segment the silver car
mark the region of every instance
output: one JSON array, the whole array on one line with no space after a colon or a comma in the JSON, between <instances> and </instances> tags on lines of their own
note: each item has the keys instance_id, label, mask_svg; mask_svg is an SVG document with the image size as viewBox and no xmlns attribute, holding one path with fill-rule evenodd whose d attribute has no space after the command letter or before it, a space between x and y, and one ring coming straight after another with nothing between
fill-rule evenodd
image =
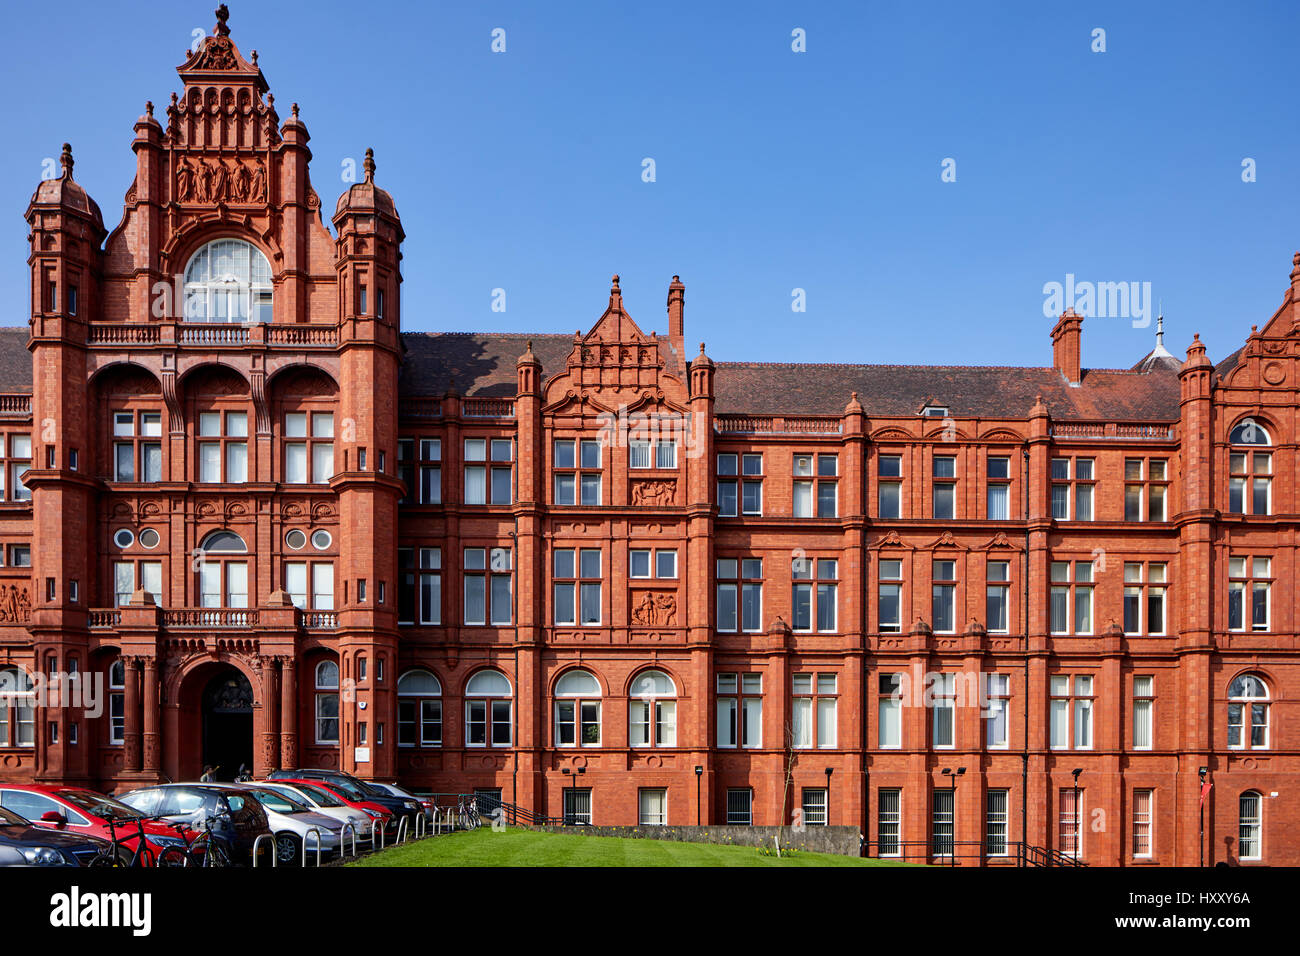
<instances>
[{"instance_id":1,"label":"silver car","mask_svg":"<svg viewBox=\"0 0 1300 956\"><path fill-rule=\"evenodd\" d=\"M341 824L351 824L359 842L363 842L368 839L372 826L372 817L364 811L348 806L326 790L304 784L287 784L276 781L265 781L259 783L260 787L277 792L292 800L302 803L314 812L333 818ZM351 834L343 838L345 846L351 846ZM309 842L309 852L314 844Z\"/></svg>"},{"instance_id":2,"label":"silver car","mask_svg":"<svg viewBox=\"0 0 1300 956\"><path fill-rule=\"evenodd\" d=\"M234 783L233 786L250 791L264 809L269 826L274 835L275 848L278 864L293 864L301 861L304 839L309 860L315 855L317 838L319 837L322 860L331 858L339 852L341 824L338 820L315 811L305 804L260 783Z\"/></svg>"}]
</instances>

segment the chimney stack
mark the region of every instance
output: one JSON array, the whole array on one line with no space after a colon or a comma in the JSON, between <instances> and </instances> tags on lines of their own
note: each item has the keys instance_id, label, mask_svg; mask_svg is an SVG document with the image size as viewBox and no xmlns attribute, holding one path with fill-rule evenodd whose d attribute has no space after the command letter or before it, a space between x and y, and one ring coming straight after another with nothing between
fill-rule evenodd
<instances>
[{"instance_id":1,"label":"chimney stack","mask_svg":"<svg viewBox=\"0 0 1300 956\"><path fill-rule=\"evenodd\" d=\"M1053 365L1066 379L1072 385L1078 385L1081 380L1081 329L1083 317L1075 313L1073 309L1067 308L1058 321L1051 334L1053 345Z\"/></svg>"},{"instance_id":2,"label":"chimney stack","mask_svg":"<svg viewBox=\"0 0 1300 956\"><path fill-rule=\"evenodd\" d=\"M668 332L671 344L683 370L686 363L684 351L684 285L678 276L674 275L669 287L667 301L667 308L669 323Z\"/></svg>"}]
</instances>

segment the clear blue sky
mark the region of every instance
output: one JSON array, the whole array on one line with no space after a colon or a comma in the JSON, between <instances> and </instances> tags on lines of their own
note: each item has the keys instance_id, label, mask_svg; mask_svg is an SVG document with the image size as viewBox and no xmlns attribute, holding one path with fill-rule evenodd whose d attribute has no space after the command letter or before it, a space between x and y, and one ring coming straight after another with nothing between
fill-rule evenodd
<instances>
[{"instance_id":1,"label":"clear blue sky","mask_svg":"<svg viewBox=\"0 0 1300 956\"><path fill-rule=\"evenodd\" d=\"M404 321L409 330L585 331L604 309L610 274L620 272L627 308L644 328L664 330L666 286L675 272L687 283L687 337L719 360L1039 365L1051 363L1043 285L1072 273L1081 280L1149 282L1165 311L1168 347L1181 357L1195 330L1222 359L1279 305L1300 238L1300 152L1294 46L1300 27L1297 4L628 2L231 2L232 37L246 56L255 47L283 117L296 100L312 136L313 182L328 211L343 188L341 161L375 147L379 182L394 195L405 226ZM77 175L116 226L134 167L131 127L147 99L166 104L193 28L212 28L214 2L8 4L5 103L0 285L12 325L27 321L26 206L46 159L72 141ZM1085 366L1129 366L1151 347L1154 328L1135 330L1126 318L1094 318L1084 323ZM791 312L791 289L806 289L807 312ZM506 29L506 53L491 53L491 30ZM956 159L957 182L941 183L941 161ZM806 30L807 53L791 52L792 29ZM1091 52L1093 28L1106 29L1106 53ZM1242 183L1241 161L1256 160L1258 181ZM506 313L490 311L495 287L506 289ZM642 182L643 158L655 159L657 182Z\"/></svg>"}]
</instances>

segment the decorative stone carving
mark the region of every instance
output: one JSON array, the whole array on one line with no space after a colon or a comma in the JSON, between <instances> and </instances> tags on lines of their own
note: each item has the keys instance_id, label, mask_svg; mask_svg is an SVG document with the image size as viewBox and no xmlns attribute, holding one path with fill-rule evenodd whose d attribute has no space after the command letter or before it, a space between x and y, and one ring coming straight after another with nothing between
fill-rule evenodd
<instances>
[{"instance_id":1,"label":"decorative stone carving","mask_svg":"<svg viewBox=\"0 0 1300 956\"><path fill-rule=\"evenodd\" d=\"M635 480L632 485L632 504L636 506L664 506L673 504L676 496L676 481L672 479Z\"/></svg>"},{"instance_id":2,"label":"decorative stone carving","mask_svg":"<svg viewBox=\"0 0 1300 956\"><path fill-rule=\"evenodd\" d=\"M676 622L677 607L675 595L665 592L643 591L634 600L632 611L633 623L640 625L675 626Z\"/></svg>"},{"instance_id":3,"label":"decorative stone carving","mask_svg":"<svg viewBox=\"0 0 1300 956\"><path fill-rule=\"evenodd\" d=\"M30 621L31 601L27 587L20 590L16 584L10 584L7 589L0 585L0 624L21 624Z\"/></svg>"},{"instance_id":4,"label":"decorative stone carving","mask_svg":"<svg viewBox=\"0 0 1300 956\"><path fill-rule=\"evenodd\" d=\"M264 162L258 157L239 159L182 157L177 161L176 176L176 197L179 202L200 203L226 203L245 204L265 202L268 178Z\"/></svg>"}]
</instances>

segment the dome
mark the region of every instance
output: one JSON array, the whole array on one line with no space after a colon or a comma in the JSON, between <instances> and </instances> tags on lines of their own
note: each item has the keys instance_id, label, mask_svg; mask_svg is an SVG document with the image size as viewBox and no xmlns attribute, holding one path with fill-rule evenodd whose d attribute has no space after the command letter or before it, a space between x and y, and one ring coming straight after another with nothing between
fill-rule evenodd
<instances>
[{"instance_id":1,"label":"dome","mask_svg":"<svg viewBox=\"0 0 1300 956\"><path fill-rule=\"evenodd\" d=\"M73 161L70 144L64 143L60 161L64 171L59 178L43 180L38 186L32 200L32 205L55 205L91 219L102 229L102 216L99 207L89 195L72 177Z\"/></svg>"},{"instance_id":2,"label":"dome","mask_svg":"<svg viewBox=\"0 0 1300 956\"><path fill-rule=\"evenodd\" d=\"M363 181L354 184L339 198L336 209L335 218L346 212L370 212L383 214L399 220L393 199L387 191L375 185L373 181L375 168L373 149L367 148L364 166L365 174Z\"/></svg>"}]
</instances>

